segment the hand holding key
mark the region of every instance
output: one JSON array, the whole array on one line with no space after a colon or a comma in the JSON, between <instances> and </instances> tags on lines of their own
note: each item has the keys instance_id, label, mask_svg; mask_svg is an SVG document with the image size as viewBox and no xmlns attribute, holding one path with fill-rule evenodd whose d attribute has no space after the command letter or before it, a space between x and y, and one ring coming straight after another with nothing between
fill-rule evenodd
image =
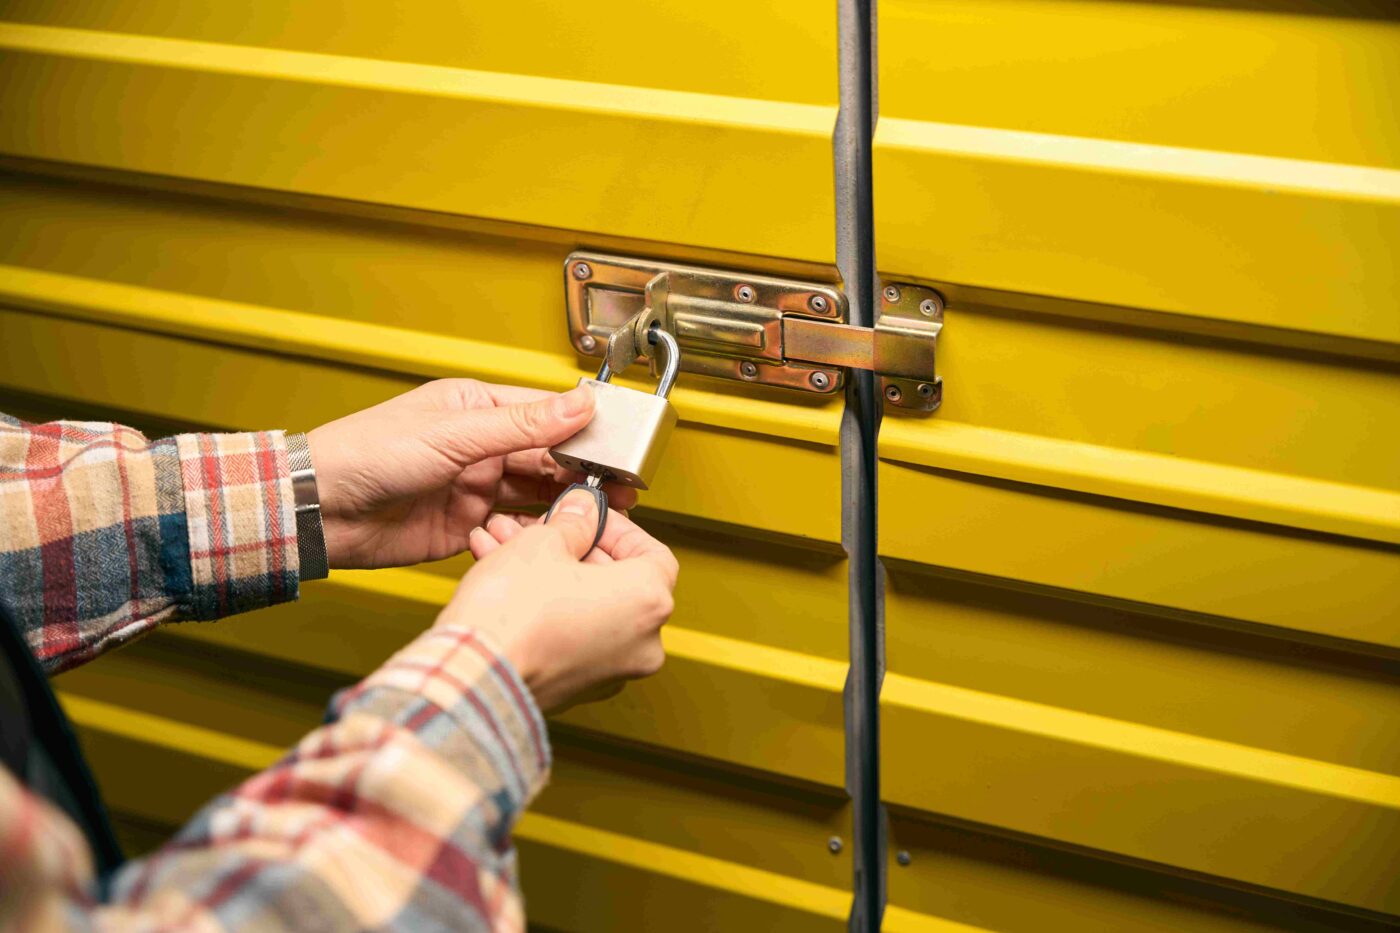
<instances>
[{"instance_id":1,"label":"hand holding key","mask_svg":"<svg viewBox=\"0 0 1400 933\"><path fill-rule=\"evenodd\" d=\"M499 515L471 534L471 551L478 561L439 618L439 624L465 624L477 629L497 644L547 712L616 693L627 680L653 675L665 660L659 631L671 612L678 565L671 551L621 513L611 512L596 551L585 561L599 523L593 498L579 491L565 496L549 522Z\"/></svg>"}]
</instances>

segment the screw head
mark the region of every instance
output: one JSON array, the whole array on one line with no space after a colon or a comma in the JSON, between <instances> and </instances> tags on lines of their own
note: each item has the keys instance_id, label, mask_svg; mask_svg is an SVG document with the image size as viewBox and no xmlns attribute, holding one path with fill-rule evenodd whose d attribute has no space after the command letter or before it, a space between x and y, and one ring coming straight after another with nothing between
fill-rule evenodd
<instances>
[{"instance_id":1,"label":"screw head","mask_svg":"<svg viewBox=\"0 0 1400 933\"><path fill-rule=\"evenodd\" d=\"M755 299L756 293L752 286L745 284L741 284L735 288L735 296L740 302L747 303L752 303Z\"/></svg>"},{"instance_id":2,"label":"screw head","mask_svg":"<svg viewBox=\"0 0 1400 933\"><path fill-rule=\"evenodd\" d=\"M933 396L935 389L933 385L929 383L920 383L917 388L917 392L922 398L927 399Z\"/></svg>"},{"instance_id":3,"label":"screw head","mask_svg":"<svg viewBox=\"0 0 1400 933\"><path fill-rule=\"evenodd\" d=\"M755 378L758 372L756 364L750 361L743 361L740 366L740 371L743 377L750 379Z\"/></svg>"},{"instance_id":4,"label":"screw head","mask_svg":"<svg viewBox=\"0 0 1400 933\"><path fill-rule=\"evenodd\" d=\"M827 848L832 854L836 854L842 851L843 847L843 840L838 836L831 836L827 842Z\"/></svg>"},{"instance_id":5,"label":"screw head","mask_svg":"<svg viewBox=\"0 0 1400 933\"><path fill-rule=\"evenodd\" d=\"M574 264L572 271L574 277L580 281L589 279L592 274L591 266L585 262L578 262Z\"/></svg>"},{"instance_id":6,"label":"screw head","mask_svg":"<svg viewBox=\"0 0 1400 933\"><path fill-rule=\"evenodd\" d=\"M922 315L931 317L937 315L943 311L943 301L939 298L930 297L923 300L919 306L919 310Z\"/></svg>"},{"instance_id":7,"label":"screw head","mask_svg":"<svg viewBox=\"0 0 1400 933\"><path fill-rule=\"evenodd\" d=\"M899 386L891 384L885 390L885 397L892 402L899 402L902 397L902 392Z\"/></svg>"},{"instance_id":8,"label":"screw head","mask_svg":"<svg viewBox=\"0 0 1400 933\"><path fill-rule=\"evenodd\" d=\"M830 387L831 383L831 378L827 373L819 371L814 371L809 377L810 384L815 388L823 391Z\"/></svg>"},{"instance_id":9,"label":"screw head","mask_svg":"<svg viewBox=\"0 0 1400 933\"><path fill-rule=\"evenodd\" d=\"M896 856L897 863L901 866L908 866L912 860L909 852L901 849Z\"/></svg>"},{"instance_id":10,"label":"screw head","mask_svg":"<svg viewBox=\"0 0 1400 933\"><path fill-rule=\"evenodd\" d=\"M808 305L811 310L818 313L825 313L829 307L828 299L824 296L819 294L814 294L809 298Z\"/></svg>"},{"instance_id":11,"label":"screw head","mask_svg":"<svg viewBox=\"0 0 1400 933\"><path fill-rule=\"evenodd\" d=\"M900 297L900 291L895 285L888 285L883 290L883 296L886 301L893 303L899 301Z\"/></svg>"},{"instance_id":12,"label":"screw head","mask_svg":"<svg viewBox=\"0 0 1400 933\"><path fill-rule=\"evenodd\" d=\"M583 334L578 341L580 348L588 352L593 351L597 345L597 341L595 337L590 334Z\"/></svg>"}]
</instances>

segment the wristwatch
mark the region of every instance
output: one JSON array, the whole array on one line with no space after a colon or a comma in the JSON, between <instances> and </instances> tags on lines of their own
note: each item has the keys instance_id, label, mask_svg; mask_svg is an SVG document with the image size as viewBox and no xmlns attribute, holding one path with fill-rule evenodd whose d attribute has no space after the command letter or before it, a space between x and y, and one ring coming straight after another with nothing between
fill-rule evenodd
<instances>
[{"instance_id":1,"label":"wristwatch","mask_svg":"<svg viewBox=\"0 0 1400 933\"><path fill-rule=\"evenodd\" d=\"M315 472L306 435L301 433L286 435L286 442L294 496L296 526L300 567L299 580L321 580L328 576L329 568Z\"/></svg>"}]
</instances>

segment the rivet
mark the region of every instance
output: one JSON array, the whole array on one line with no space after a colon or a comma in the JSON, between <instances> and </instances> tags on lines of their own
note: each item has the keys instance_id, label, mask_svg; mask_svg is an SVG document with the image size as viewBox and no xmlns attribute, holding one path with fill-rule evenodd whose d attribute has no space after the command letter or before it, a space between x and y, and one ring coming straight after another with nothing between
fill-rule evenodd
<instances>
[{"instance_id":1,"label":"rivet","mask_svg":"<svg viewBox=\"0 0 1400 933\"><path fill-rule=\"evenodd\" d=\"M885 391L885 397L891 402L899 402L902 397L902 392L898 385L889 385Z\"/></svg>"},{"instance_id":2,"label":"rivet","mask_svg":"<svg viewBox=\"0 0 1400 933\"><path fill-rule=\"evenodd\" d=\"M747 303L753 302L755 298L755 292L752 286L745 284L741 284L735 288L735 296L740 302Z\"/></svg>"},{"instance_id":3,"label":"rivet","mask_svg":"<svg viewBox=\"0 0 1400 933\"><path fill-rule=\"evenodd\" d=\"M833 855L841 852L843 845L842 839L838 836L831 836L827 842L827 848Z\"/></svg>"},{"instance_id":4,"label":"rivet","mask_svg":"<svg viewBox=\"0 0 1400 933\"><path fill-rule=\"evenodd\" d=\"M579 345L581 349L587 352L593 351L597 345L596 339L590 334L584 334L579 339Z\"/></svg>"},{"instance_id":5,"label":"rivet","mask_svg":"<svg viewBox=\"0 0 1400 933\"><path fill-rule=\"evenodd\" d=\"M809 299L808 304L811 310L817 313L824 313L828 310L829 302L825 296L818 294L814 294Z\"/></svg>"},{"instance_id":6,"label":"rivet","mask_svg":"<svg viewBox=\"0 0 1400 933\"><path fill-rule=\"evenodd\" d=\"M937 297L931 297L923 300L919 306L920 313L926 316L935 316L942 312L943 308L943 302L941 298Z\"/></svg>"},{"instance_id":7,"label":"rivet","mask_svg":"<svg viewBox=\"0 0 1400 933\"><path fill-rule=\"evenodd\" d=\"M909 851L901 850L896 854L896 860L899 865L907 867L912 861Z\"/></svg>"},{"instance_id":8,"label":"rivet","mask_svg":"<svg viewBox=\"0 0 1400 933\"><path fill-rule=\"evenodd\" d=\"M927 383L920 383L917 388L918 394L923 398L927 399L933 396L934 392L934 385Z\"/></svg>"},{"instance_id":9,"label":"rivet","mask_svg":"<svg viewBox=\"0 0 1400 933\"><path fill-rule=\"evenodd\" d=\"M758 370L756 364L750 361L743 361L740 366L740 373L746 378L751 379L756 377Z\"/></svg>"},{"instance_id":10,"label":"rivet","mask_svg":"<svg viewBox=\"0 0 1400 933\"><path fill-rule=\"evenodd\" d=\"M826 372L816 371L810 374L809 380L812 386L819 390L826 390L831 385L831 379Z\"/></svg>"},{"instance_id":11,"label":"rivet","mask_svg":"<svg viewBox=\"0 0 1400 933\"><path fill-rule=\"evenodd\" d=\"M591 266L585 262L578 262L573 267L573 276L580 281L589 279L592 274Z\"/></svg>"},{"instance_id":12,"label":"rivet","mask_svg":"<svg viewBox=\"0 0 1400 933\"><path fill-rule=\"evenodd\" d=\"M884 299L892 303L898 302L900 298L900 291L895 285L889 285L884 288L883 293Z\"/></svg>"}]
</instances>

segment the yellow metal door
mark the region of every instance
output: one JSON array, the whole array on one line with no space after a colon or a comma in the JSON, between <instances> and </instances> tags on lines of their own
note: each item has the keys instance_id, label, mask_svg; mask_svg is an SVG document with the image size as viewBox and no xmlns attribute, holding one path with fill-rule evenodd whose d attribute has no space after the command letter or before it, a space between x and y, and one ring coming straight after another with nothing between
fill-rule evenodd
<instances>
[{"instance_id":1,"label":"yellow metal door","mask_svg":"<svg viewBox=\"0 0 1400 933\"><path fill-rule=\"evenodd\" d=\"M12 0L0 24L0 408L31 417L114 417L159 433L188 427L304 429L443 374L562 389L596 366L569 346L563 313L563 258L576 247L835 280L832 136L837 111L836 17L800 1L648 4L277 2L247 4ZM554 781L517 831L531 919L564 929L840 929L850 911L852 867L848 835L842 691L847 674L846 561L840 545L839 395L824 398L683 378L672 397L682 420L640 519L677 551L685 568L662 675L556 720ZM210 796L267 762L317 721L330 690L365 673L429 622L465 563L345 574L306 588L302 604L211 625L178 626L57 681L129 843L152 845Z\"/></svg>"},{"instance_id":2,"label":"yellow metal door","mask_svg":"<svg viewBox=\"0 0 1400 933\"><path fill-rule=\"evenodd\" d=\"M882 795L891 815L886 929L1138 930L1391 928L1400 912L1400 413L1400 122L1400 31L1392 5L1307 2L1095 2L886 0L879 5L879 118L873 154L875 256L883 281L932 284L948 298L940 355L945 404L933 420L886 413L880 439L880 551L888 571L882 718Z\"/></svg>"}]
</instances>

